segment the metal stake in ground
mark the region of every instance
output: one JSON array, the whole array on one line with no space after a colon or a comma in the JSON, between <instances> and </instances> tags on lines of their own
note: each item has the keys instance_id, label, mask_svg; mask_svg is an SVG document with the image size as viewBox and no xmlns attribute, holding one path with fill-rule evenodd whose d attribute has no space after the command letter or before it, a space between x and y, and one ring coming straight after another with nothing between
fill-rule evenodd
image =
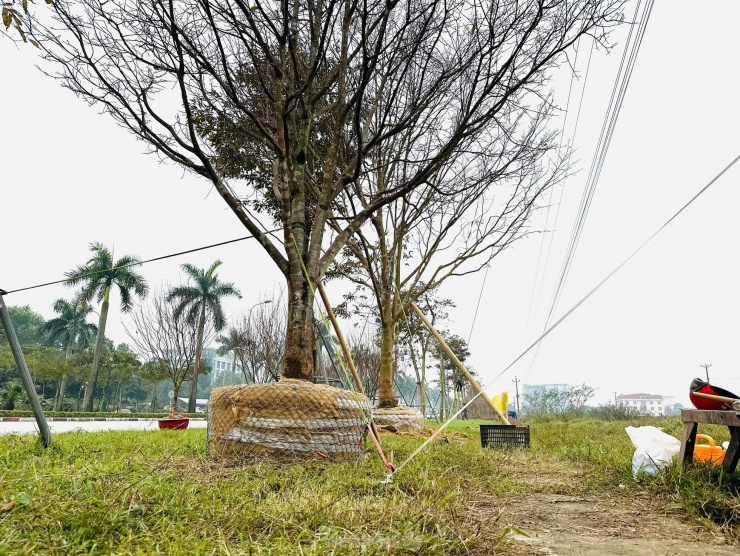
<instances>
[{"instance_id":1,"label":"metal stake in ground","mask_svg":"<svg viewBox=\"0 0 740 556\"><path fill-rule=\"evenodd\" d=\"M411 306L425 325L426 325L455 365L456 365L466 378L474 389L494 412L503 424L509 425L510 423L506 417L485 393L477 382L455 355L449 346L421 311L416 304L412 302Z\"/></svg>"},{"instance_id":2,"label":"metal stake in ground","mask_svg":"<svg viewBox=\"0 0 740 556\"><path fill-rule=\"evenodd\" d=\"M30 404L38 425L43 445L48 448L52 446L51 432L40 404L30 373L27 366L19 343L3 298L4 291L0 289L0 321L4 329L18 369L20 373L23 386L29 398Z\"/></svg>"}]
</instances>

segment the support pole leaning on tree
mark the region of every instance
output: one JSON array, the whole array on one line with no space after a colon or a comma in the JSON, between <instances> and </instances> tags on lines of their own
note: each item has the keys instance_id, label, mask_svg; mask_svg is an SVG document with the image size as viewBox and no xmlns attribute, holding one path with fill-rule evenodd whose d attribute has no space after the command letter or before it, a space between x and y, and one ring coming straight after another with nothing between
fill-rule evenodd
<instances>
[{"instance_id":1,"label":"support pole leaning on tree","mask_svg":"<svg viewBox=\"0 0 740 556\"><path fill-rule=\"evenodd\" d=\"M355 382L358 393L364 393L361 381L356 369L347 344L340 329L327 295L322 283L318 282L318 288L321 298L338 339L345 359ZM378 438L378 432L375 426L375 423L371 421L370 426L374 435Z\"/></svg>"},{"instance_id":2,"label":"support pole leaning on tree","mask_svg":"<svg viewBox=\"0 0 740 556\"><path fill-rule=\"evenodd\" d=\"M3 298L4 291L0 289L0 321L5 331L17 367L20 373L23 386L29 399L30 405L36 419L39 429L43 445L48 448L52 446L52 439L50 430L41 406L29 371L27 366L19 343Z\"/></svg>"},{"instance_id":3,"label":"support pole leaning on tree","mask_svg":"<svg viewBox=\"0 0 740 556\"><path fill-rule=\"evenodd\" d=\"M429 329L451 360L463 374L473 388L494 412L497 416L500 422L509 426L510 423L506 417L486 394L477 382L455 355L449 346L443 338L421 311L416 304L412 302L411 305L414 310L422 321Z\"/></svg>"}]
</instances>

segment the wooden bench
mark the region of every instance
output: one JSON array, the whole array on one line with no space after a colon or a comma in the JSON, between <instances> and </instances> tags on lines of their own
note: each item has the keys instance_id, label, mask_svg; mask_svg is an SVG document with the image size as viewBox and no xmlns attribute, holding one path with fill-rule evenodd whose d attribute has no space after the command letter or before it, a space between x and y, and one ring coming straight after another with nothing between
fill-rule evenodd
<instances>
[{"instance_id":1,"label":"wooden bench","mask_svg":"<svg viewBox=\"0 0 740 556\"><path fill-rule=\"evenodd\" d=\"M731 473L735 471L740 457L740 411L718 411L683 409L681 415L684 424L679 459L681 465L692 462L695 447L698 424L726 425L729 429L731 438L722 464L725 470Z\"/></svg>"}]
</instances>

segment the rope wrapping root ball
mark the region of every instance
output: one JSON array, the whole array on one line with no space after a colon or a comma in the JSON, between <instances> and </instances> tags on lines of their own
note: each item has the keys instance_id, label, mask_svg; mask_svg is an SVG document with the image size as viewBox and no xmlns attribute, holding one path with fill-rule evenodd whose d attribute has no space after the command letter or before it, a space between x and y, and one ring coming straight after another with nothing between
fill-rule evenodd
<instances>
[{"instance_id":1,"label":"rope wrapping root ball","mask_svg":"<svg viewBox=\"0 0 740 556\"><path fill-rule=\"evenodd\" d=\"M390 408L382 408L378 407L373 410L373 420L377 428L391 432L416 432L424 429L424 418L419 410L402 405Z\"/></svg>"},{"instance_id":2,"label":"rope wrapping root ball","mask_svg":"<svg viewBox=\"0 0 740 556\"><path fill-rule=\"evenodd\" d=\"M220 461L239 463L261 460L277 462L318 459L336 462L356 461L360 456L363 448L363 437L372 412L369 399L363 395L325 385L290 379L283 379L278 383L233 386L214 389L210 394L207 435L209 456Z\"/></svg>"}]
</instances>

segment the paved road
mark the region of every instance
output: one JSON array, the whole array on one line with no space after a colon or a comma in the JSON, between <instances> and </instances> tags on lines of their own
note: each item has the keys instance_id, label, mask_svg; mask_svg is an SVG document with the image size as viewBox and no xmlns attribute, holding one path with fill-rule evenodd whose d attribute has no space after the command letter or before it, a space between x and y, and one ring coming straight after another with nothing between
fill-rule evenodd
<instances>
[{"instance_id":1,"label":"paved road","mask_svg":"<svg viewBox=\"0 0 740 556\"><path fill-rule=\"evenodd\" d=\"M58 433L76 431L88 431L90 432L112 430L158 430L158 424L156 420L148 420L130 421L123 420L119 421L50 421L49 426L52 433ZM35 421L21 421L19 422L0 422L0 435L12 433L37 433L38 429ZM191 421L188 428L206 428L207 422L204 420L200 421Z\"/></svg>"}]
</instances>

